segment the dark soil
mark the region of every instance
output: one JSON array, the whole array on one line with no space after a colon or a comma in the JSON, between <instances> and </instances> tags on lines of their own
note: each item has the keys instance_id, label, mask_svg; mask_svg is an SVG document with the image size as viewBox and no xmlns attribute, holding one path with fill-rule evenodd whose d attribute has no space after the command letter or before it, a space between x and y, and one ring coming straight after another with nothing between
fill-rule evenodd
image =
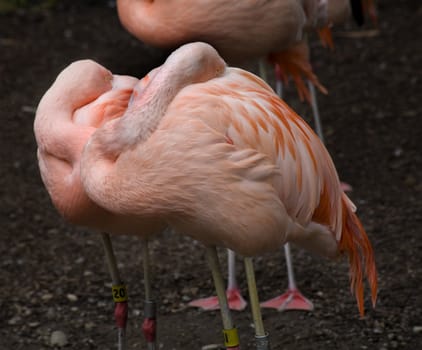
<instances>
[{"instance_id":1,"label":"dark soil","mask_svg":"<svg viewBox=\"0 0 422 350\"><path fill-rule=\"evenodd\" d=\"M359 213L374 246L379 273L379 297L376 309L372 311L368 298L366 316L360 320L354 298L350 294L346 261L330 262L294 248L293 255L299 287L316 305L312 313L263 310L264 322L271 336L273 349L420 349L422 342L422 242L420 232L422 225L422 177L421 68L422 8L419 0L379 0L379 35L354 38L343 36L345 32L361 30L352 25L335 29L336 51L323 50L315 37L311 43L315 70L330 92L328 96L318 96L327 146L343 180L353 185L352 199L359 206ZM129 35L120 25L114 8L90 2L61 1L56 9L44 10L22 10L0 17L0 109L1 113L0 182L0 234L2 238L0 249L0 349L50 349L50 334L56 330L65 332L69 349L117 349L109 277L104 261L103 249L98 235L65 223L52 206L39 176L32 125L36 106L59 72L72 61L82 58L92 58L116 73L141 76L164 60L166 53L145 46ZM204 345L221 342L221 323L218 312L207 313L185 307L188 300L214 293L203 247L187 238L164 233L151 243L154 262L155 291L159 302L159 349L200 349ZM135 237L113 237L122 275L129 286L130 304L128 331L128 349L145 348L141 331L143 296L141 244ZM283 291L287 284L283 254L281 253L255 258L256 270L261 299L265 300ZM250 308L234 315L244 349L253 349ZM285 97L306 119L310 112L291 92ZM239 278L243 293L247 295L242 264L238 261ZM226 261L223 249L220 256Z\"/></svg>"}]
</instances>

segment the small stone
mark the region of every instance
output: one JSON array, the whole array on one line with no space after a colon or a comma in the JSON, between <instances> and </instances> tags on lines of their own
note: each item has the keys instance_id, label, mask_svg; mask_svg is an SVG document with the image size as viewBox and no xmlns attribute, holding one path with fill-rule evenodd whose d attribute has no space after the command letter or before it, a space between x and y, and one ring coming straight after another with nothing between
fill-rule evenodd
<instances>
[{"instance_id":1,"label":"small stone","mask_svg":"<svg viewBox=\"0 0 422 350\"><path fill-rule=\"evenodd\" d=\"M94 322L90 321L86 323L85 324L84 326L85 330L89 331L93 329L96 326Z\"/></svg>"},{"instance_id":2,"label":"small stone","mask_svg":"<svg viewBox=\"0 0 422 350\"><path fill-rule=\"evenodd\" d=\"M75 261L76 264L81 264L85 262L85 258L81 256L82 257L77 258Z\"/></svg>"},{"instance_id":3,"label":"small stone","mask_svg":"<svg viewBox=\"0 0 422 350\"><path fill-rule=\"evenodd\" d=\"M219 344L210 344L208 345L203 346L202 345L201 350L218 350L225 349L225 347L223 345Z\"/></svg>"},{"instance_id":4,"label":"small stone","mask_svg":"<svg viewBox=\"0 0 422 350\"><path fill-rule=\"evenodd\" d=\"M49 293L46 293L42 295L41 298L44 301L48 301L52 299L53 298L53 294Z\"/></svg>"},{"instance_id":5,"label":"small stone","mask_svg":"<svg viewBox=\"0 0 422 350\"><path fill-rule=\"evenodd\" d=\"M33 216L33 220L36 222L40 222L42 220L42 216L38 214L34 214Z\"/></svg>"},{"instance_id":6,"label":"small stone","mask_svg":"<svg viewBox=\"0 0 422 350\"><path fill-rule=\"evenodd\" d=\"M47 318L47 319L51 320L55 318L56 317L56 313L54 308L53 307L49 307L46 314Z\"/></svg>"},{"instance_id":7,"label":"small stone","mask_svg":"<svg viewBox=\"0 0 422 350\"><path fill-rule=\"evenodd\" d=\"M79 298L75 295L70 293L69 292L66 296L68 300L72 302L76 302L78 299Z\"/></svg>"},{"instance_id":8,"label":"small stone","mask_svg":"<svg viewBox=\"0 0 422 350\"><path fill-rule=\"evenodd\" d=\"M375 321L373 331L374 333L379 334L383 333L384 329L384 324L381 322Z\"/></svg>"},{"instance_id":9,"label":"small stone","mask_svg":"<svg viewBox=\"0 0 422 350\"><path fill-rule=\"evenodd\" d=\"M414 326L412 330L413 330L413 333L422 333L422 326Z\"/></svg>"},{"instance_id":10,"label":"small stone","mask_svg":"<svg viewBox=\"0 0 422 350\"><path fill-rule=\"evenodd\" d=\"M26 307L23 307L21 310L21 314L25 317L26 317L32 314L32 310Z\"/></svg>"},{"instance_id":11,"label":"small stone","mask_svg":"<svg viewBox=\"0 0 422 350\"><path fill-rule=\"evenodd\" d=\"M53 331L51 334L50 340L50 344L53 346L63 347L67 345L68 343L66 334L62 331Z\"/></svg>"},{"instance_id":12,"label":"small stone","mask_svg":"<svg viewBox=\"0 0 422 350\"><path fill-rule=\"evenodd\" d=\"M396 147L393 152L394 156L397 157L401 157L403 154L403 149L400 147Z\"/></svg>"},{"instance_id":13,"label":"small stone","mask_svg":"<svg viewBox=\"0 0 422 350\"><path fill-rule=\"evenodd\" d=\"M20 320L22 320L20 316L16 316L12 317L12 318L8 320L8 324L11 325L16 325L22 321Z\"/></svg>"},{"instance_id":14,"label":"small stone","mask_svg":"<svg viewBox=\"0 0 422 350\"><path fill-rule=\"evenodd\" d=\"M31 114L36 112L36 107L32 106L27 106L25 105L21 107L21 111L27 113L31 113Z\"/></svg>"},{"instance_id":15,"label":"small stone","mask_svg":"<svg viewBox=\"0 0 422 350\"><path fill-rule=\"evenodd\" d=\"M40 324L40 322L34 321L36 322L32 322L28 323L28 326L31 328L35 328L39 326Z\"/></svg>"},{"instance_id":16,"label":"small stone","mask_svg":"<svg viewBox=\"0 0 422 350\"><path fill-rule=\"evenodd\" d=\"M50 235L55 235L59 234L59 230L56 228L52 228L48 229L47 233Z\"/></svg>"},{"instance_id":17,"label":"small stone","mask_svg":"<svg viewBox=\"0 0 422 350\"><path fill-rule=\"evenodd\" d=\"M136 317L140 315L141 315L141 310L137 309L133 309L132 312L135 317Z\"/></svg>"},{"instance_id":18,"label":"small stone","mask_svg":"<svg viewBox=\"0 0 422 350\"><path fill-rule=\"evenodd\" d=\"M100 308L105 308L107 306L109 306L107 305L109 304L104 301L98 301L97 303L97 307Z\"/></svg>"}]
</instances>

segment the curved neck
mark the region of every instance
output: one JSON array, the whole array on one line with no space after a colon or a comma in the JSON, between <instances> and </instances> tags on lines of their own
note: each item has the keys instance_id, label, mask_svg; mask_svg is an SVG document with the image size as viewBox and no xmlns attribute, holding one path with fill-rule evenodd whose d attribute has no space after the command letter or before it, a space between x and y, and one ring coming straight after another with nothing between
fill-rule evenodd
<instances>
[{"instance_id":1,"label":"curved neck","mask_svg":"<svg viewBox=\"0 0 422 350\"><path fill-rule=\"evenodd\" d=\"M135 87L131 103L123 117L111 123L98 133L99 142L103 147L103 151L110 156L116 156L132 146L146 141L152 133L156 130L168 107L180 90L189 85L206 81L222 74L225 69L225 63L210 45L197 43L183 46L174 52L161 67L150 73L149 80L145 87L142 80L139 84L139 88Z\"/></svg>"}]
</instances>

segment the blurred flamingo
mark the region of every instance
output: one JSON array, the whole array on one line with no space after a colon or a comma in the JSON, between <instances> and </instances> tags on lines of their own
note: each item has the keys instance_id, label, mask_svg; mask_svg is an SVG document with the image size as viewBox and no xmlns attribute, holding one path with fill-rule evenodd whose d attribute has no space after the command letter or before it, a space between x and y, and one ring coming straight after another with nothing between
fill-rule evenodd
<instances>
[{"instance_id":1,"label":"blurred flamingo","mask_svg":"<svg viewBox=\"0 0 422 350\"><path fill-rule=\"evenodd\" d=\"M279 65L287 75L291 75L294 79L300 96L310 100L309 92L302 79L304 77L309 80L322 91L326 92L325 88L320 84L309 63L309 56L304 48L307 44L304 35L306 29L316 23L317 9L317 0L301 0L239 1L234 3L221 0L194 2L190 1L170 0L117 0L118 16L122 24L129 32L147 44L157 47L168 48L175 48L183 44L199 40L211 44L229 64L242 64L250 60L263 58L273 53L273 61Z\"/></svg>"},{"instance_id":2,"label":"blurred flamingo","mask_svg":"<svg viewBox=\"0 0 422 350\"><path fill-rule=\"evenodd\" d=\"M186 0L117 0L118 15L123 26L132 34L147 44L157 47L174 49L184 44L195 41L202 41L211 44L228 63L238 65L250 60L270 56L272 62L280 67L284 76L291 76L294 80L300 97L311 102L310 93L302 78L309 80L321 91L326 93L326 89L321 85L310 64L305 33L311 30L319 30L325 44L333 46L329 27L346 21L353 16L358 24L362 24L367 13L376 23L376 12L373 0L271 0L245 1L233 3L221 0L194 2Z\"/></svg>"}]
</instances>

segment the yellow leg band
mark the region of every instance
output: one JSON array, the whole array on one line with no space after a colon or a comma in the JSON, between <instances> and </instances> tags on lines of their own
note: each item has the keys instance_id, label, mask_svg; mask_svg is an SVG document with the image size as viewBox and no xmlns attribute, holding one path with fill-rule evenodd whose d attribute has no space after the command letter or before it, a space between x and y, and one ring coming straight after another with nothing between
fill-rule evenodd
<instances>
[{"instance_id":1,"label":"yellow leg band","mask_svg":"<svg viewBox=\"0 0 422 350\"><path fill-rule=\"evenodd\" d=\"M128 296L126 287L124 284L121 284L117 285L113 285L112 288L112 294L114 302L124 302L128 300Z\"/></svg>"},{"instance_id":2,"label":"yellow leg band","mask_svg":"<svg viewBox=\"0 0 422 350\"><path fill-rule=\"evenodd\" d=\"M224 345L227 347L234 347L239 346L239 340L238 333L236 328L231 328L233 329L225 329L223 330L224 340Z\"/></svg>"}]
</instances>

